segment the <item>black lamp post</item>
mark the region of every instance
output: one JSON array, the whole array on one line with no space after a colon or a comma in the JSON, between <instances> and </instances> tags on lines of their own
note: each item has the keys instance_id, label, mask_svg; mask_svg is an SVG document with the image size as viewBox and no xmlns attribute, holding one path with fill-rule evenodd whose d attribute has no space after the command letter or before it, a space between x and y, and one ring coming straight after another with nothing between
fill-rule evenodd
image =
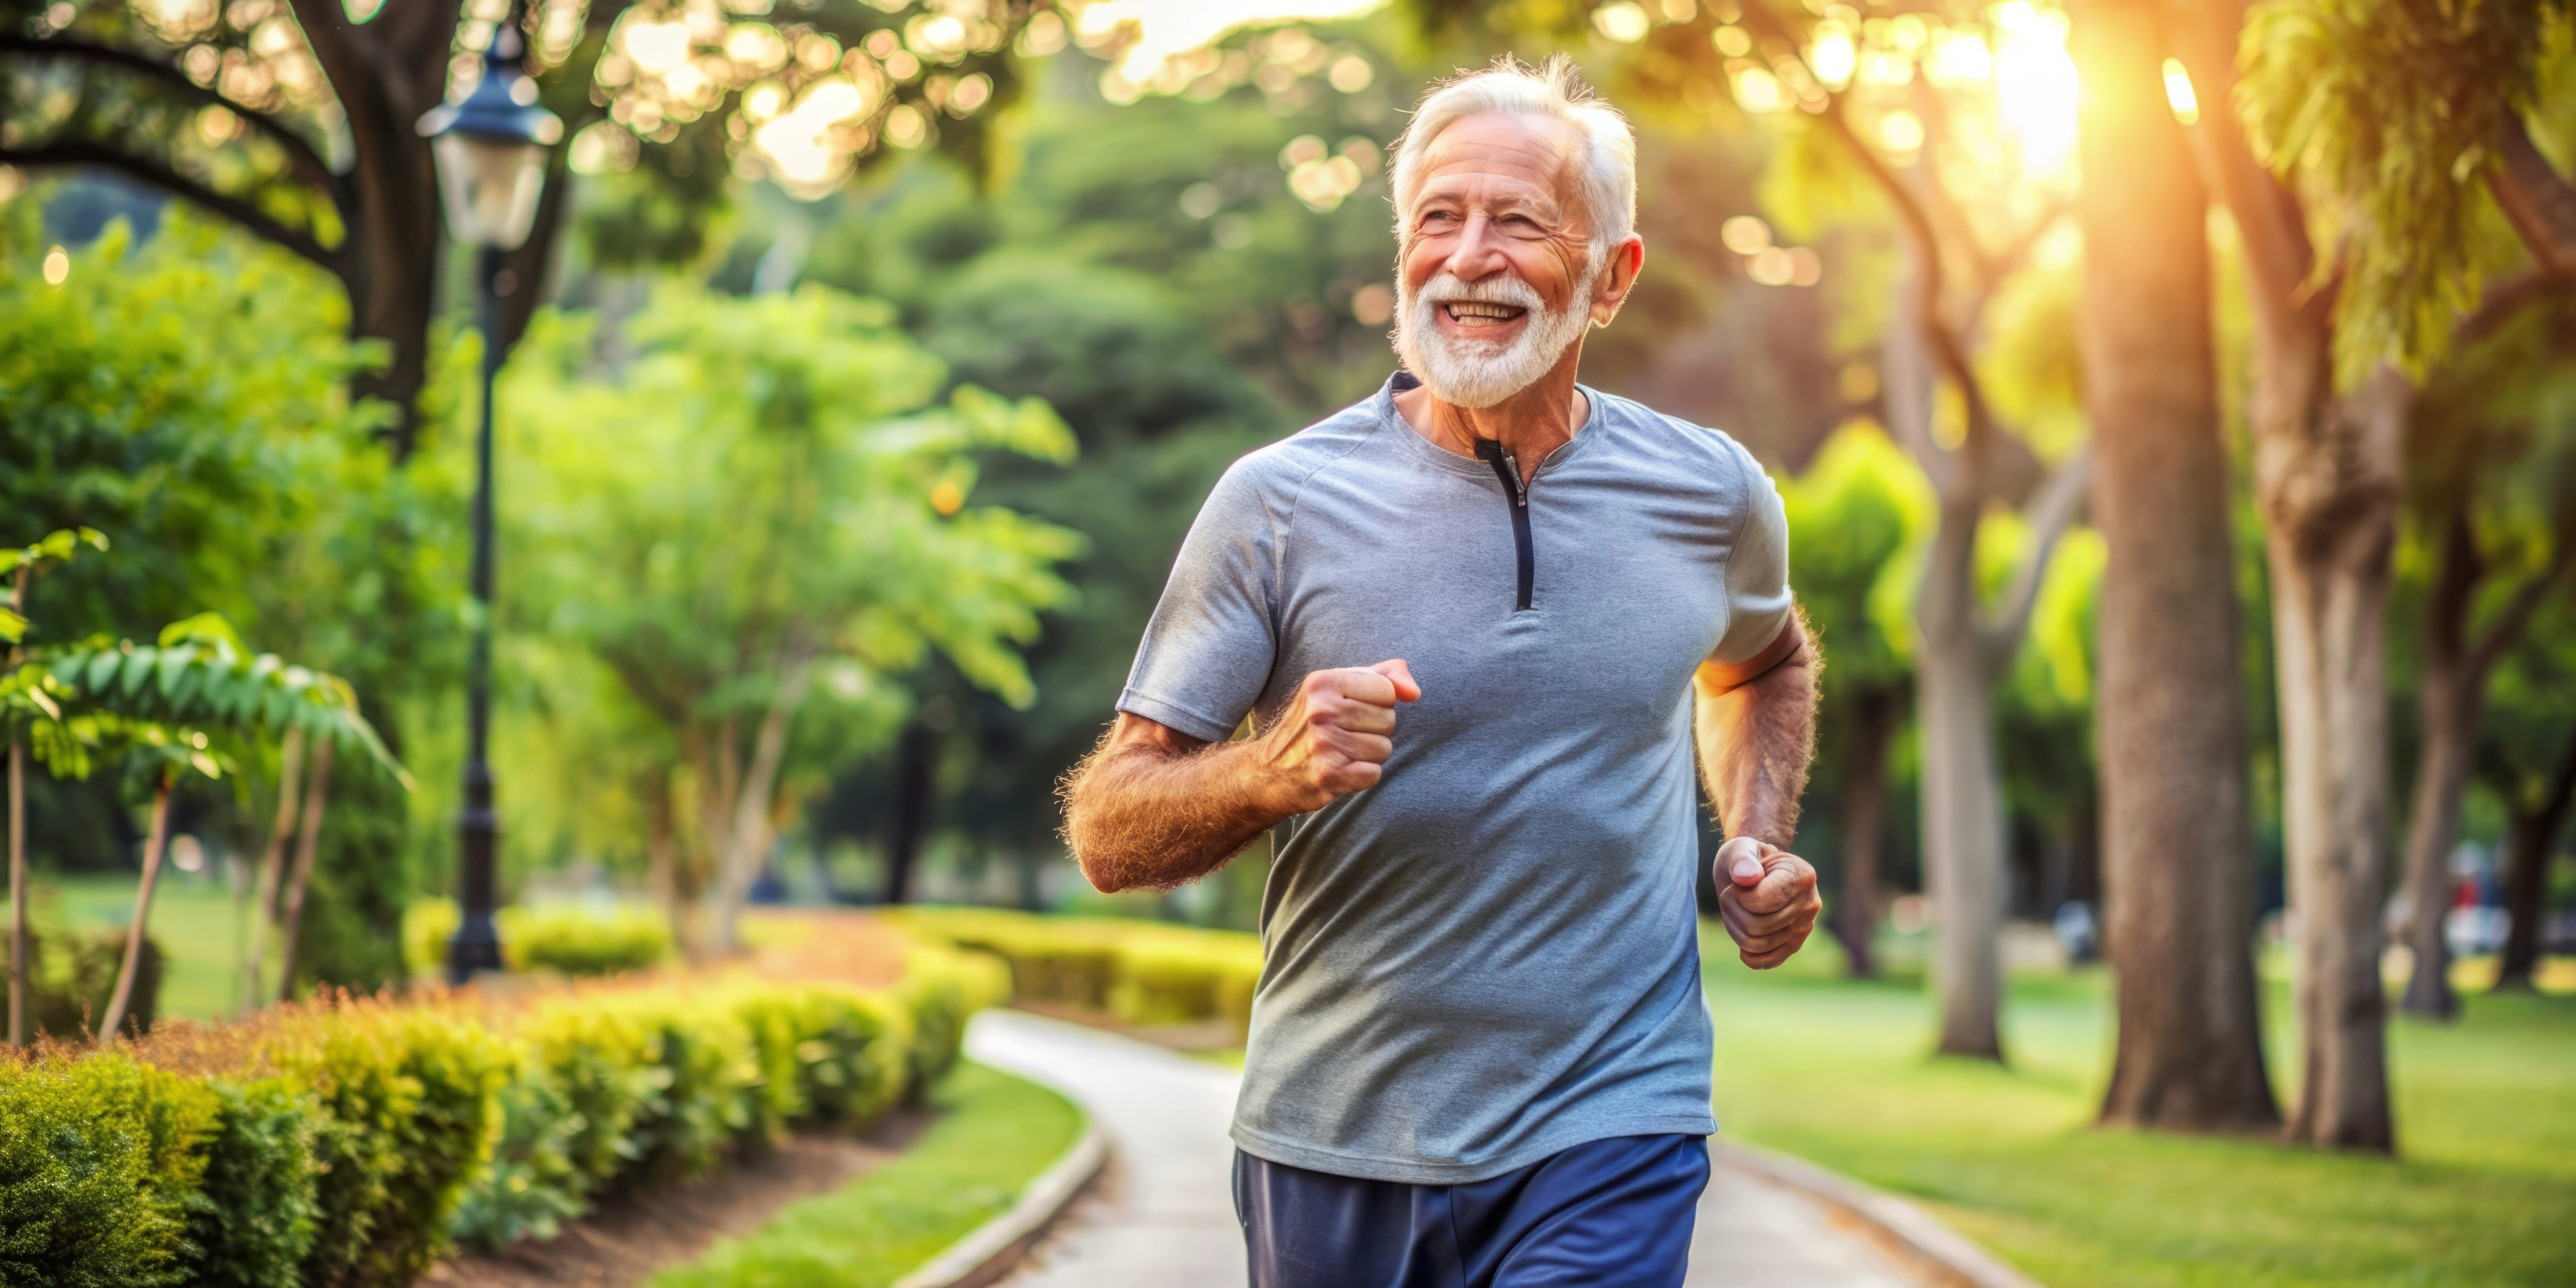
<instances>
[{"instance_id":1,"label":"black lamp post","mask_svg":"<svg viewBox=\"0 0 2576 1288\"><path fill-rule=\"evenodd\" d=\"M478 971L498 970L503 964L494 923L496 821L487 752L494 545L494 384L503 359L501 297L518 284L502 284L508 253L524 244L531 230L545 177L546 151L563 133L560 118L536 104L536 88L519 67L520 39L514 22L502 24L486 56L482 80L462 102L437 107L419 119L418 131L432 141L447 223L459 242L476 247L480 326L485 342L472 521L471 595L476 606L467 680L468 728L459 832L461 923L449 947L449 982L462 984Z\"/></svg>"}]
</instances>

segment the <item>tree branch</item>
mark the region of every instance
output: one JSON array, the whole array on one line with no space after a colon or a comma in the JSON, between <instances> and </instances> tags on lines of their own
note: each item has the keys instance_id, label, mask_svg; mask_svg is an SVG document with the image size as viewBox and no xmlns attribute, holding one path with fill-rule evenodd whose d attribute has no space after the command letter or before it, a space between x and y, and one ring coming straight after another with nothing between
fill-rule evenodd
<instances>
[{"instance_id":1,"label":"tree branch","mask_svg":"<svg viewBox=\"0 0 2576 1288\"><path fill-rule=\"evenodd\" d=\"M2576 287L2576 272L2553 270L2545 266L2487 284L2478 306L2461 317L2455 328L2453 341L2457 345L2473 344L2492 334L2525 306Z\"/></svg>"},{"instance_id":2,"label":"tree branch","mask_svg":"<svg viewBox=\"0 0 2576 1288\"><path fill-rule=\"evenodd\" d=\"M2025 512L2030 532L2013 581L1997 613L1979 626L1980 643L1989 675L1998 673L2010 661L2025 634L2056 545L2082 512L2088 493L2092 460L2089 442L2062 462L2036 494Z\"/></svg>"},{"instance_id":3,"label":"tree branch","mask_svg":"<svg viewBox=\"0 0 2576 1288\"><path fill-rule=\"evenodd\" d=\"M1912 310L1925 342L1943 375L1959 389L1967 411L1967 440L1961 450L1971 452L1985 451L1985 442L1996 436L1996 421L1958 333L1942 314L1943 270L1940 236L1923 201L1859 136L1844 113L1844 93L1828 90L1822 116L1897 210L1901 224L1918 260ZM1785 48L1803 60L1794 36L1762 0L1753 0L1742 7L1743 20L1760 40Z\"/></svg>"},{"instance_id":4,"label":"tree branch","mask_svg":"<svg viewBox=\"0 0 2576 1288\"><path fill-rule=\"evenodd\" d=\"M2234 111L2235 63L2244 11L2242 3L2222 0L2195 9L2196 19L2182 23L2174 51L2193 83L2198 101L2209 106L2185 131L2208 188L2224 201L2239 229L2256 309L2287 319L2309 305L2316 255L2297 197L2257 159Z\"/></svg>"},{"instance_id":5,"label":"tree branch","mask_svg":"<svg viewBox=\"0 0 2576 1288\"><path fill-rule=\"evenodd\" d=\"M294 230L243 199L218 192L159 163L102 145L83 141L61 141L30 148L0 148L0 162L30 168L93 166L112 170L185 199L329 271L346 283L349 273L341 255L304 233Z\"/></svg>"},{"instance_id":6,"label":"tree branch","mask_svg":"<svg viewBox=\"0 0 2576 1288\"><path fill-rule=\"evenodd\" d=\"M218 106L232 112L286 150L297 176L330 192L336 202L341 197L339 176L334 174L321 154L305 139L268 114L235 101L214 90L197 85L175 67L133 52L83 41L0 35L0 55L13 54L92 62L131 72L155 81L181 99L203 106Z\"/></svg>"},{"instance_id":7,"label":"tree branch","mask_svg":"<svg viewBox=\"0 0 2576 1288\"><path fill-rule=\"evenodd\" d=\"M2520 639L2542 603L2564 577L2569 562L2563 541L2560 550L2545 569L2533 574L2516 587L2512 596L2471 654L2472 675L2484 675Z\"/></svg>"},{"instance_id":8,"label":"tree branch","mask_svg":"<svg viewBox=\"0 0 2576 1288\"><path fill-rule=\"evenodd\" d=\"M2576 272L2576 192L2535 145L2518 113L2504 112L2498 142L2503 164L2489 170L2489 190L2536 261L2548 272L2562 275Z\"/></svg>"}]
</instances>

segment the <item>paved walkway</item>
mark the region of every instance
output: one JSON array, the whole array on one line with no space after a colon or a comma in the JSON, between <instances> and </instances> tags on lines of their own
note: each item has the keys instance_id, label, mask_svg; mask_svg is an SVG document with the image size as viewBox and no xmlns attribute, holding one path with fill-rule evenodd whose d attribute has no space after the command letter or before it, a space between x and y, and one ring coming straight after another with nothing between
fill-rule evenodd
<instances>
[{"instance_id":1,"label":"paved walkway","mask_svg":"<svg viewBox=\"0 0 2576 1288\"><path fill-rule=\"evenodd\" d=\"M1238 1080L1227 1070L1111 1033L1011 1010L979 1014L967 1035L967 1052L979 1061L1053 1086L1083 1105L1114 1147L1112 1162L1101 1183L1072 1209L1007 1284L1012 1288L1238 1288L1245 1283L1243 1248L1230 1197L1231 1144L1226 1134ZM1920 1288L1933 1282L1906 1262L1883 1252L1859 1223L1839 1210L1745 1169L1720 1162L1699 1208L1687 1288Z\"/></svg>"}]
</instances>

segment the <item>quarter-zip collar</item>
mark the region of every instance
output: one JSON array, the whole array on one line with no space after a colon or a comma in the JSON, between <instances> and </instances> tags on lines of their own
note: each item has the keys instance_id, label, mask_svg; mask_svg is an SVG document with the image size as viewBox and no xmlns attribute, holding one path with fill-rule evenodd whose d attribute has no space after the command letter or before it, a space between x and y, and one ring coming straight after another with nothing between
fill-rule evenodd
<instances>
[{"instance_id":1,"label":"quarter-zip collar","mask_svg":"<svg viewBox=\"0 0 2576 1288\"><path fill-rule=\"evenodd\" d=\"M1394 394L1419 383L1410 373L1398 371L1381 390L1376 403L1383 422L1434 464L1472 477L1489 478L1499 487L1508 510L1515 555L1514 612L1526 612L1534 608L1535 578L1535 545L1529 500L1542 480L1588 442L1605 434L1602 399L1598 393L1579 384L1587 409L1586 421L1566 443L1560 445L1524 477L1516 456L1495 440L1478 438L1474 443L1475 457L1472 461L1433 443L1407 421L1393 403Z\"/></svg>"}]
</instances>

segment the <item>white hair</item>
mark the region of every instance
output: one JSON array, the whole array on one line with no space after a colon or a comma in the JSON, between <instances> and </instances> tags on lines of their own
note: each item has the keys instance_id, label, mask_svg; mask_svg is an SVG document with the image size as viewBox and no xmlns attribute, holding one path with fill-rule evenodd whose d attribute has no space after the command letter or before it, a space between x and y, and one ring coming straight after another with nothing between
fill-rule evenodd
<instances>
[{"instance_id":1,"label":"white hair","mask_svg":"<svg viewBox=\"0 0 2576 1288\"><path fill-rule=\"evenodd\" d=\"M1571 124L1584 146L1572 169L1591 223L1593 256L1628 239L1635 222L1635 146L1633 133L1625 117L1580 80L1569 56L1557 52L1536 69L1507 54L1484 70L1466 73L1435 86L1420 103L1395 147L1392 184L1398 245L1407 242L1425 154L1439 134L1465 118L1499 112L1539 117Z\"/></svg>"}]
</instances>

